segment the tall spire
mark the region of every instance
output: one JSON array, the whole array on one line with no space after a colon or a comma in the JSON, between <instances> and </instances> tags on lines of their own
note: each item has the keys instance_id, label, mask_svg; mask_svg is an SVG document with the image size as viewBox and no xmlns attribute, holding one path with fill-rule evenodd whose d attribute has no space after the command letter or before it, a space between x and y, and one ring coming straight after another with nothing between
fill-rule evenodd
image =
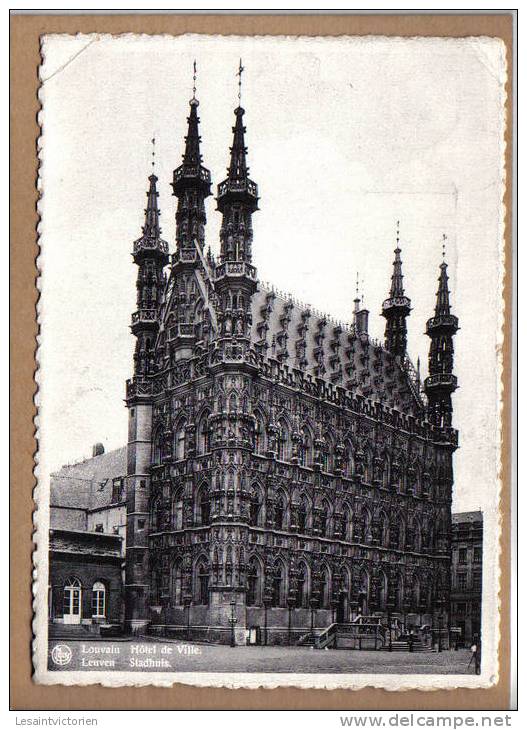
<instances>
[{"instance_id":1,"label":"tall spire","mask_svg":"<svg viewBox=\"0 0 527 730\"><path fill-rule=\"evenodd\" d=\"M244 109L239 105L235 110L235 124L233 128L233 142L230 148L230 161L227 178L218 187L218 194L217 199L218 209L223 215L222 227L220 232L222 260L242 260L250 263L252 256L251 248L252 242L252 213L258 209L258 189L256 183L249 179L249 169L247 165L247 149L245 145L245 135L246 129L243 124ZM239 75L240 79L243 68L240 61Z\"/></svg>"},{"instance_id":2,"label":"tall spire","mask_svg":"<svg viewBox=\"0 0 527 730\"><path fill-rule=\"evenodd\" d=\"M437 291L434 317L428 320L425 331L431 340L429 355L429 375L425 381L425 390L428 397L428 417L433 424L441 428L447 428L451 427L452 412L451 395L457 387L457 380L453 373L453 359L454 355L453 338L459 328L457 318L450 313L447 266L443 244L443 260L440 266L439 286Z\"/></svg>"},{"instance_id":3,"label":"tall spire","mask_svg":"<svg viewBox=\"0 0 527 730\"><path fill-rule=\"evenodd\" d=\"M399 244L400 239L399 236L399 221L397 221L396 242L396 247L394 251L395 257L393 264L393 271L391 281L390 298L404 297L403 277L402 270L402 262L400 257L401 251Z\"/></svg>"},{"instance_id":4,"label":"tall spire","mask_svg":"<svg viewBox=\"0 0 527 730\"><path fill-rule=\"evenodd\" d=\"M246 180L249 172L246 159L247 149L245 146L244 135L246 129L243 124L244 109L239 106L235 109L236 120L233 129L234 136L233 140L233 144L230 150L230 164L228 170L228 179L232 182L242 182Z\"/></svg>"},{"instance_id":5,"label":"tall spire","mask_svg":"<svg viewBox=\"0 0 527 730\"><path fill-rule=\"evenodd\" d=\"M138 268L137 283L137 309L132 316L132 331L137 340L134 357L134 377L144 377L149 373L152 365L153 343L159 324L158 319L163 283L163 268L168 262L168 244L161 237L161 229L159 223L160 212L158 208L157 176L153 172L149 177L149 189L147 193L147 206L145 210L145 222L142 228L142 236L133 243L133 259Z\"/></svg>"},{"instance_id":6,"label":"tall spire","mask_svg":"<svg viewBox=\"0 0 527 730\"><path fill-rule=\"evenodd\" d=\"M197 114L197 109L199 105L199 101L196 97L196 90L197 68L195 59L193 65L193 85L192 89L193 95L189 102L190 108L190 114L187 118L188 130L185 140L185 152L183 156L183 165L189 168L196 167L201 164L202 158L200 151L200 146L201 138L199 135L199 118Z\"/></svg>"},{"instance_id":7,"label":"tall spire","mask_svg":"<svg viewBox=\"0 0 527 730\"><path fill-rule=\"evenodd\" d=\"M157 190L158 177L152 172L148 179L149 181L149 188L147 192L147 206L145 209L145 222L142 228L142 236L134 242L134 256L138 255L141 251L146 250L150 251L157 250L164 258L168 253L168 244L161 239L160 216L160 212L158 206L158 200L159 194Z\"/></svg>"},{"instance_id":8,"label":"tall spire","mask_svg":"<svg viewBox=\"0 0 527 730\"><path fill-rule=\"evenodd\" d=\"M189 101L190 107L190 114L187 119L188 127L188 131L185 140L185 151L183 157L183 165L189 167L196 167L201 163L202 159L200 151L200 145L201 139L199 135L199 118L197 114L197 110L199 103L197 99L194 98Z\"/></svg>"},{"instance_id":9,"label":"tall spire","mask_svg":"<svg viewBox=\"0 0 527 730\"><path fill-rule=\"evenodd\" d=\"M445 259L445 246L446 236L443 234L443 246L442 255L443 259L440 268L439 286L436 297L435 316L438 317L450 315L450 309L449 296L447 266Z\"/></svg>"},{"instance_id":10,"label":"tall spire","mask_svg":"<svg viewBox=\"0 0 527 730\"><path fill-rule=\"evenodd\" d=\"M381 315L386 318L385 339L385 346L387 350L397 357L404 358L407 348L407 335L406 318L411 310L411 301L404 293L401 253L400 244L399 222L397 220L395 257L393 267L389 297L383 302Z\"/></svg>"},{"instance_id":11,"label":"tall spire","mask_svg":"<svg viewBox=\"0 0 527 730\"><path fill-rule=\"evenodd\" d=\"M158 177L153 173L149 177L149 189L147 195L147 207L145 210L145 224L143 227L143 235L148 238L155 239L160 237L161 231L159 221L160 212L158 208L158 204L157 199L159 195L157 188Z\"/></svg>"},{"instance_id":12,"label":"tall spire","mask_svg":"<svg viewBox=\"0 0 527 730\"><path fill-rule=\"evenodd\" d=\"M202 251L204 250L206 217L204 200L211 194L211 172L202 165L202 156L200 150L199 119L197 111L199 104L196 94L196 84L197 68L194 60L193 69L193 95L189 102L191 112L187 118L188 129L185 138L185 149L182 159L182 164L174 171L172 185L174 194L178 199L178 203L176 215L176 240L177 246L176 259L181 260L181 251L186 250L185 258L189 261L196 255L194 243L198 242Z\"/></svg>"},{"instance_id":13,"label":"tall spire","mask_svg":"<svg viewBox=\"0 0 527 730\"><path fill-rule=\"evenodd\" d=\"M233 128L233 142L230 148L230 162L227 173L227 178L218 185L217 206L222 215L222 222L220 232L221 251L216 272L216 289L221 299L221 333L226 336L233 335L243 338L248 346L251 321L250 301L257 284L256 270L252 263L252 215L258 208L258 189L256 183L249 179L245 143L245 128L243 124L244 109L239 105L235 110L235 124ZM241 59L238 72L239 80L239 102L241 94L241 76L243 68Z\"/></svg>"}]
</instances>

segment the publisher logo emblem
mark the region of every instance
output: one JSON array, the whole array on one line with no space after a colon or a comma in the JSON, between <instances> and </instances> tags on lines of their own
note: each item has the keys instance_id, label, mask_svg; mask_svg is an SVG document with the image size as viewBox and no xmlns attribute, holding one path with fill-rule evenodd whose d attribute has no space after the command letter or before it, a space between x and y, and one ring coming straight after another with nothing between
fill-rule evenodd
<instances>
[{"instance_id":1,"label":"publisher logo emblem","mask_svg":"<svg viewBox=\"0 0 527 730\"><path fill-rule=\"evenodd\" d=\"M58 644L52 649L51 656L52 660L55 664L60 666L64 666L68 665L71 661L72 657L72 650L68 645L64 645Z\"/></svg>"}]
</instances>

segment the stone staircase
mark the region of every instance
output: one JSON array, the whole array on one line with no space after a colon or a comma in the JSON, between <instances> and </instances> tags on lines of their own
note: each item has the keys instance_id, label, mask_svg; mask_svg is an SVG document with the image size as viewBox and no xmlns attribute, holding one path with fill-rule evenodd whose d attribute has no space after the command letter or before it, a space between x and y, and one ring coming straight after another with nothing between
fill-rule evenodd
<instances>
[{"instance_id":1,"label":"stone staircase","mask_svg":"<svg viewBox=\"0 0 527 730\"><path fill-rule=\"evenodd\" d=\"M360 616L352 622L344 623L334 623L325 628L311 631L305 634L297 641L297 645L319 649L331 648L388 651L397 652L428 652L432 650L426 643L416 636L412 638L411 649L409 635L402 632L402 625L398 625L395 621L392 625L392 640L390 645L390 635L388 627L383 623L382 617L372 617Z\"/></svg>"},{"instance_id":2,"label":"stone staircase","mask_svg":"<svg viewBox=\"0 0 527 730\"><path fill-rule=\"evenodd\" d=\"M393 640L391 646L391 652L410 652L410 642L406 640ZM422 641L416 639L412 643L412 652L427 652L431 649L425 645Z\"/></svg>"}]
</instances>

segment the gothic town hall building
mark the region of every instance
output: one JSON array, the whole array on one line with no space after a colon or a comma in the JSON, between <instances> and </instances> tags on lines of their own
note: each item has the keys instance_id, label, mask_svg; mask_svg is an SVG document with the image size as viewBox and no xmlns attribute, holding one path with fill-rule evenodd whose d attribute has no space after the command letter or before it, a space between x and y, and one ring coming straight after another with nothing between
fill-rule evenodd
<instances>
[{"instance_id":1,"label":"gothic town hall building","mask_svg":"<svg viewBox=\"0 0 527 730\"><path fill-rule=\"evenodd\" d=\"M125 625L128 630L217 642L245 642L257 634L262 644L294 643L309 631L389 615L416 625L448 631L450 596L452 456L459 439L452 426L453 338L459 323L450 310L446 262L441 263L435 311L425 326L430 339L429 374L423 385L406 352L406 321L412 305L403 288L401 253L397 242L389 295L381 305L386 324L384 344L368 335L368 312L356 298L352 324L343 325L260 284L252 251L252 217L258 210L258 185L249 177L243 108L236 108L227 178L217 186L216 205L222 219L218 257L205 250L205 199L211 195L211 174L201 161L197 99L191 99L183 162L173 173L172 188L177 199L175 252L161 237L156 174L150 175L145 224L132 248L137 271L137 306L130 325L136 340L132 377L125 386L129 416L126 487Z\"/></svg>"}]
</instances>

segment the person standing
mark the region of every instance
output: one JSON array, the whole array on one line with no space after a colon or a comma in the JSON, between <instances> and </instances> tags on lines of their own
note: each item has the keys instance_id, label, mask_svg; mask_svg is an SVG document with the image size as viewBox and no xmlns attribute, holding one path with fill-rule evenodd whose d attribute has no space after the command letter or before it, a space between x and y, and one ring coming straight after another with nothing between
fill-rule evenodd
<instances>
[{"instance_id":1,"label":"person standing","mask_svg":"<svg viewBox=\"0 0 527 730\"><path fill-rule=\"evenodd\" d=\"M481 641L479 635L475 633L471 647L472 657L475 667L475 673L479 675L481 672Z\"/></svg>"}]
</instances>

